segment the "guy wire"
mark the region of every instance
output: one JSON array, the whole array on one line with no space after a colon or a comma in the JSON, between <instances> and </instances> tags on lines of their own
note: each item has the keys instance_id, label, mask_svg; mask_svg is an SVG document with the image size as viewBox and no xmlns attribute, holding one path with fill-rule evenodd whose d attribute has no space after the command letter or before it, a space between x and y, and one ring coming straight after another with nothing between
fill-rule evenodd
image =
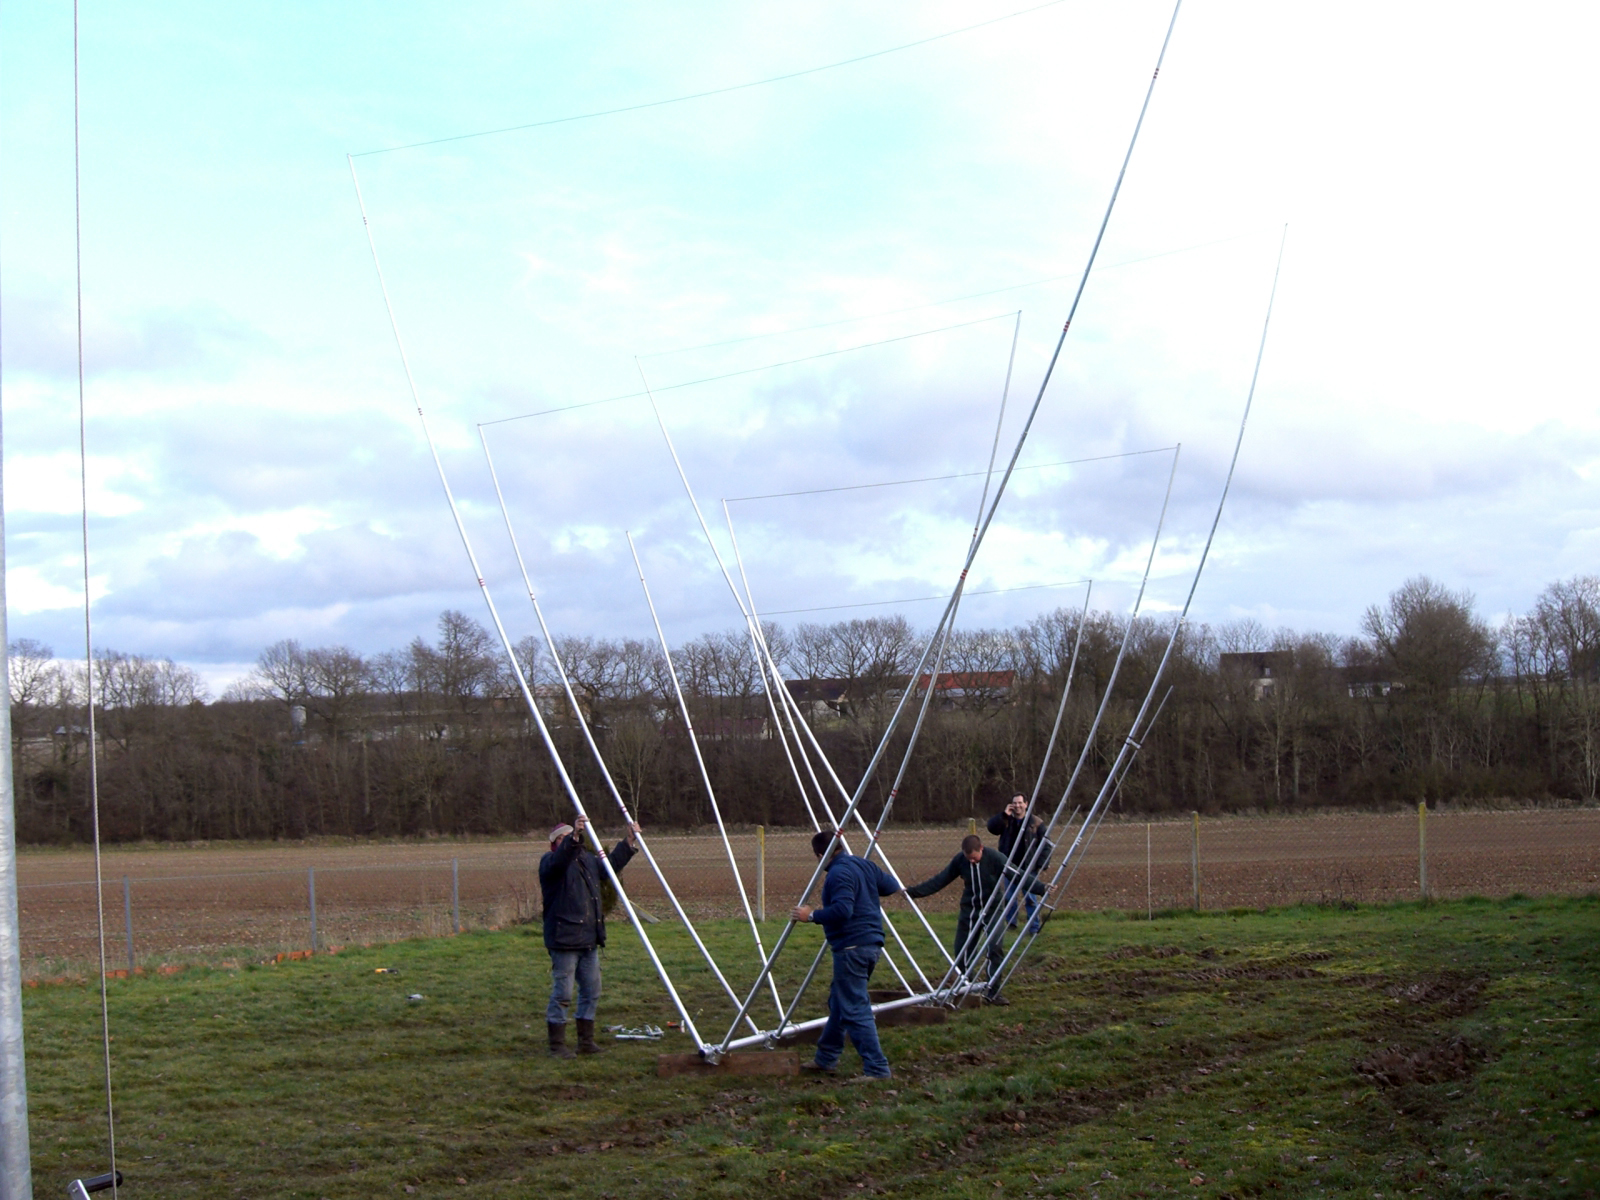
<instances>
[{"instance_id":1,"label":"guy wire","mask_svg":"<svg viewBox=\"0 0 1600 1200\"><path fill-rule=\"evenodd\" d=\"M73 114L77 394L79 434L81 523L84 601L85 686L89 756L89 783L94 855L100 998L109 1162L114 1200L117 1194L116 1153L108 999L97 747L96 742L94 661L91 612L89 529L88 517L82 257L79 2L73 1Z\"/></svg>"},{"instance_id":2,"label":"guy wire","mask_svg":"<svg viewBox=\"0 0 1600 1200\"><path fill-rule=\"evenodd\" d=\"M1040 4L962 27L850 58L769 77L667 98L505 127L476 131L354 153L351 157L365 157L612 116L697 100L791 80L860 63L940 41L1059 5L1065 0L1046 0Z\"/></svg>"},{"instance_id":3,"label":"guy wire","mask_svg":"<svg viewBox=\"0 0 1600 1200\"><path fill-rule=\"evenodd\" d=\"M768 610L765 616L788 615L812 612L831 611L864 607L873 607L933 601L947 599L943 594L927 596L820 606L782 610ZM964 591L966 597L1008 594L1023 591L1071 587L1090 583L1089 578L1062 582L1018 586L1006 588Z\"/></svg>"},{"instance_id":4,"label":"guy wire","mask_svg":"<svg viewBox=\"0 0 1600 1200\"><path fill-rule=\"evenodd\" d=\"M669 384L654 388L652 392L663 392L710 383L858 351L983 324L1013 315L1011 311L954 324L811 354L796 358L758 365L708 377ZM593 407L625 400L645 398L652 393L638 392L607 397L479 422L481 427L513 422L563 412Z\"/></svg>"},{"instance_id":5,"label":"guy wire","mask_svg":"<svg viewBox=\"0 0 1600 1200\"><path fill-rule=\"evenodd\" d=\"M588 818L588 812L545 723L484 577L430 430L383 274L374 236L365 208L353 157L346 155L354 191L382 297L410 395L459 538L514 677L561 784L578 815ZM666 970L608 856L600 853L599 861L629 919L683 1023L684 1031L701 1045L694 1019ZM592 824L589 829L597 848L602 848Z\"/></svg>"},{"instance_id":6,"label":"guy wire","mask_svg":"<svg viewBox=\"0 0 1600 1200\"><path fill-rule=\"evenodd\" d=\"M961 574L935 631L943 628L958 603L963 583L996 512L1038 412L1059 358L1072 320L1085 289L1134 151L1181 7L1182 0L1176 0L1157 61L1116 180L1062 330L1033 403L984 521L966 557ZM840 819L845 822L854 815L869 782L882 759L906 706L910 693L909 689L901 696L863 773L863 780ZM785 928L764 969L769 972L792 928L792 924ZM930 642L915 673L920 675L932 647ZM720 1049L725 1051L733 1039L731 1028ZM746 1000L746 1008L753 1002L759 981ZM820 865L806 888L814 885L820 872Z\"/></svg>"},{"instance_id":7,"label":"guy wire","mask_svg":"<svg viewBox=\"0 0 1600 1200\"><path fill-rule=\"evenodd\" d=\"M816 488L777 493L759 494L724 498L728 503L804 496L912 485L920 483L948 481L986 476L988 472L971 471L945 475ZM1171 452L1174 446L1164 446L1151 449L1121 452L1112 454L1018 466L1013 473L1092 463Z\"/></svg>"},{"instance_id":8,"label":"guy wire","mask_svg":"<svg viewBox=\"0 0 1600 1200\"><path fill-rule=\"evenodd\" d=\"M811 325L799 326L640 354L639 359L662 357L808 332L918 311L1050 284L1078 278L1077 272L1047 277L904 307L836 319ZM1209 248L1254 236L1254 231L1099 266L1100 273L1112 270Z\"/></svg>"},{"instance_id":9,"label":"guy wire","mask_svg":"<svg viewBox=\"0 0 1600 1200\"><path fill-rule=\"evenodd\" d=\"M1171 630L1162 655L1130 730L1139 729L1163 679L1178 638L1186 626L1190 609L1211 550L1231 486L1251 412L1273 311L1287 234L1286 224L1282 234L1255 362L1228 469L1204 547L1195 568L1185 602ZM1136 742L1131 733L1123 742L1103 784L1054 877L1058 880L1062 871L1075 854L1086 852L1085 833L1092 839L1089 823L1107 799L1107 792L1121 786L1119 772L1124 772L1130 764L1130 753L1136 757L1142 745L1142 739ZM1050 824L1045 831L1048 836L1071 792L1078 773L1075 769ZM1008 961L1019 954L1020 939L1005 956ZM1164 696L1156 710L1157 716L1166 702ZM1109 699L1111 684L1108 682L1106 695ZM1040 848L1035 846L1035 857Z\"/></svg>"}]
</instances>

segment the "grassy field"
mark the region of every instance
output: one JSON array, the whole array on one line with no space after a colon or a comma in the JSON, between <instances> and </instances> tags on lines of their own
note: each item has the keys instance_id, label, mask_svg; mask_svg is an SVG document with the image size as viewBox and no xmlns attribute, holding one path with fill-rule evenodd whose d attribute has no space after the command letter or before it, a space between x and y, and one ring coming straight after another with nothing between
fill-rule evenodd
<instances>
[{"instance_id":1,"label":"grassy field","mask_svg":"<svg viewBox=\"0 0 1600 1200\"><path fill-rule=\"evenodd\" d=\"M131 1197L549 1196L982 1197L1023 1196L1595 1196L1600 1186L1600 899L1592 897L1168 916L1065 915L1050 923L1005 1007L963 1011L941 1026L884 1031L895 1081L654 1076L656 1054L687 1042L614 1044L602 1057L559 1063L543 1055L547 961L534 929L409 942L302 961L118 981L110 985L120 1161ZM29 989L25 1001L36 1194L61 1195L68 1179L105 1168L97 990L70 984ZM664 1023L671 1015L631 932L617 927L606 957L601 1023ZM680 929L658 928L698 1006L714 1007L710 974L689 969ZM747 933L731 922L707 930L725 958L749 957Z\"/></svg>"}]
</instances>

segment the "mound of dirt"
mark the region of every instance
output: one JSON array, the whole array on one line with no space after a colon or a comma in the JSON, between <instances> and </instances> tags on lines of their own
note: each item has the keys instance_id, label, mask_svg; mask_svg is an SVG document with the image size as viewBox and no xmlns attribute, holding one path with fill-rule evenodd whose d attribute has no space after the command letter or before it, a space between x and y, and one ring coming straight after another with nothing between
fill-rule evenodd
<instances>
[{"instance_id":1,"label":"mound of dirt","mask_svg":"<svg viewBox=\"0 0 1600 1200\"><path fill-rule=\"evenodd\" d=\"M1460 1035L1414 1050L1395 1045L1384 1048L1354 1064L1354 1073L1381 1088L1394 1088L1412 1084L1437 1083L1463 1079L1469 1076L1482 1056L1481 1052Z\"/></svg>"}]
</instances>

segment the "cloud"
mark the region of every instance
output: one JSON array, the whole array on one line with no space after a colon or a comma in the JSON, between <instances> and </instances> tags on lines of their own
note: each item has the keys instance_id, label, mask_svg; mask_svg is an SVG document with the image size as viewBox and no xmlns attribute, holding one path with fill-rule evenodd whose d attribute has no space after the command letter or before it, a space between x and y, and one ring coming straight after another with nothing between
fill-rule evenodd
<instances>
[{"instance_id":1,"label":"cloud","mask_svg":"<svg viewBox=\"0 0 1600 1200\"><path fill-rule=\"evenodd\" d=\"M1544 582L1594 561L1600 440L1586 336L1596 317L1592 161L1550 150L1581 141L1595 86L1575 32L1552 38L1551 21L1428 23L1360 7L1332 26L1314 13L1251 4L1186 12L1105 243L1022 457L1026 465L1183 445L1150 603L1181 604L1229 463L1284 220L1292 227L1254 413L1197 612L1351 631L1364 607L1419 570L1474 589L1493 610L1526 606ZM1166 5L1060 8L917 52L720 101L359 161L362 184L412 373L482 569L516 637L533 627L477 440L477 422L639 391L642 362L720 546L722 498L980 471L987 461L1012 337L1009 310L1023 308L1001 460L1041 384L1141 99ZM778 10L716 5L669 17L637 4L610 14L483 8L467 23L400 6L379 44L357 14L290 16L270 29L220 10L201 31L138 3L102 30L109 46L141 46L109 67L86 158L91 540L98 624L108 645L235 667L281 636L380 650L427 631L445 606L481 613L477 588L419 430L341 155L344 149L494 125L804 66L1001 11L966 7ZM672 637L731 626L738 618L643 399L489 427L488 436L535 585L559 631L649 634L624 531L632 530ZM18 220L50 235L6 241L4 365L12 633L71 644L75 602L76 378L70 228L70 159L35 131L70 128L40 30L27 26L13 52L29 83L0 97ZM751 586L767 609L878 601L948 589L963 558L983 481L969 478L735 504ZM1153 454L1018 474L973 576L996 589L1097 577L1097 604L1131 603L1167 485L1168 456ZM1001 625L1074 598L1056 587L971 598L969 620ZM1542 179L1538 219L1526 220L1528 177Z\"/></svg>"},{"instance_id":2,"label":"cloud","mask_svg":"<svg viewBox=\"0 0 1600 1200\"><path fill-rule=\"evenodd\" d=\"M236 365L246 352L270 350L270 342L259 329L230 315L214 303L198 300L178 309L144 308L124 313L107 312L91 301L86 309L84 334L85 368L89 379L132 373L176 377L194 373L218 373ZM77 379L77 337L75 312L67 296L35 291L8 298L4 343L8 374L34 374L58 381Z\"/></svg>"}]
</instances>

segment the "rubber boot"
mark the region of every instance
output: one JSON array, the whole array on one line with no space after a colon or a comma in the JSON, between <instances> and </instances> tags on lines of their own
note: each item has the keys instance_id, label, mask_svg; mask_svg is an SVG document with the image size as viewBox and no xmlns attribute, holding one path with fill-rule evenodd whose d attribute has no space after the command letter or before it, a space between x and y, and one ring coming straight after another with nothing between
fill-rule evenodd
<instances>
[{"instance_id":1,"label":"rubber boot","mask_svg":"<svg viewBox=\"0 0 1600 1200\"><path fill-rule=\"evenodd\" d=\"M547 1022L548 1040L548 1052L551 1056L563 1059L570 1059L575 1057L575 1053L566 1043L566 1023Z\"/></svg>"},{"instance_id":2,"label":"rubber boot","mask_svg":"<svg viewBox=\"0 0 1600 1200\"><path fill-rule=\"evenodd\" d=\"M595 1042L595 1022L591 1019L578 1018L576 1022L578 1038L578 1053L589 1055L603 1053L605 1048Z\"/></svg>"}]
</instances>

